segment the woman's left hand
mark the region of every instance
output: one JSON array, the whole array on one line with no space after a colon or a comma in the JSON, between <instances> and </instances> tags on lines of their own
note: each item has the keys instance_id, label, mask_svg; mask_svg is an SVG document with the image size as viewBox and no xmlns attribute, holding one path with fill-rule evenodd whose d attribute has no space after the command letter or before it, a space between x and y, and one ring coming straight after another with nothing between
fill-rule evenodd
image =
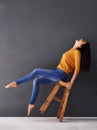
<instances>
[{"instance_id":1,"label":"woman's left hand","mask_svg":"<svg viewBox=\"0 0 97 130\"><path fill-rule=\"evenodd\" d=\"M68 82L66 84L66 88L69 89L71 89L73 84L74 83Z\"/></svg>"}]
</instances>

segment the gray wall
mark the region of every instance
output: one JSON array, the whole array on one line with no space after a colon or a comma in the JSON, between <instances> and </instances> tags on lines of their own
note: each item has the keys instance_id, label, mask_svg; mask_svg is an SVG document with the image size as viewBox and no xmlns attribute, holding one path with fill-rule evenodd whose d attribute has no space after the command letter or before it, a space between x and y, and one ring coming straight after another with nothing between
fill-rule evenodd
<instances>
[{"instance_id":1,"label":"gray wall","mask_svg":"<svg viewBox=\"0 0 97 130\"><path fill-rule=\"evenodd\" d=\"M96 55L97 49L97 4L97 0L0 0L0 116L26 116L27 112L27 106L31 95L32 85L33 81L28 82L20 85L18 89L5 89L4 86L10 82L30 72L35 68L55 69L61 57L62 53L68 49L73 46L75 39L79 38L83 38L87 40L91 43L92 59L92 65L91 69L89 73L85 73L81 72L78 77L75 83L71 92L65 115L66 116L97 116L97 53ZM32 116L56 116L59 104L55 102L52 103L49 108L44 115L40 115L39 109L49 93L53 89L54 84L49 85L40 85L40 92L36 102L36 106L31 115ZM61 88L59 95L61 95L62 90Z\"/></svg>"}]
</instances>

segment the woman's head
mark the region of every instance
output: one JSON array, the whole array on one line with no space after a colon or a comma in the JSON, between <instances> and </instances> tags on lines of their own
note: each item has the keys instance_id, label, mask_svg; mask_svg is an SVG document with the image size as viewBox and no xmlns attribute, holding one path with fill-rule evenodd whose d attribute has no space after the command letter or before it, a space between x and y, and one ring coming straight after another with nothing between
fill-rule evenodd
<instances>
[{"instance_id":1,"label":"woman's head","mask_svg":"<svg viewBox=\"0 0 97 130\"><path fill-rule=\"evenodd\" d=\"M83 39L79 39L78 41L77 39L75 44L79 45L78 46L79 51L80 49L81 55L81 70L85 71L89 71L91 64L91 53L89 41L88 43L87 41Z\"/></svg>"},{"instance_id":2,"label":"woman's head","mask_svg":"<svg viewBox=\"0 0 97 130\"><path fill-rule=\"evenodd\" d=\"M81 38L77 40L75 40L75 45L77 48L81 48L83 45L87 43L87 41Z\"/></svg>"}]
</instances>

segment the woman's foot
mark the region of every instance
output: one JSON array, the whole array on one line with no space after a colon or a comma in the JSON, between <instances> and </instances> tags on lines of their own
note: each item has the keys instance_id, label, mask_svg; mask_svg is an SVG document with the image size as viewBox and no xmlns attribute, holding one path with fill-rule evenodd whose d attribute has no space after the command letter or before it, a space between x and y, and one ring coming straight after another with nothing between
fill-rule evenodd
<instances>
[{"instance_id":1,"label":"woman's foot","mask_svg":"<svg viewBox=\"0 0 97 130\"><path fill-rule=\"evenodd\" d=\"M30 116L32 109L36 106L33 104L29 104L28 107L28 111L27 116Z\"/></svg>"},{"instance_id":2,"label":"woman's foot","mask_svg":"<svg viewBox=\"0 0 97 130\"><path fill-rule=\"evenodd\" d=\"M12 82L5 86L5 88L13 88L11 87L16 88L17 86L17 85L15 81L13 82Z\"/></svg>"}]
</instances>

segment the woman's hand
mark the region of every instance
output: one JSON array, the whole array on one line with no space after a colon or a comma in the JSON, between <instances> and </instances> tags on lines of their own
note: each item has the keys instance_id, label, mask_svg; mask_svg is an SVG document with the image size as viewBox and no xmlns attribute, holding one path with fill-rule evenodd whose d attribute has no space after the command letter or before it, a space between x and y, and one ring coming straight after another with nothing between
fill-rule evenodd
<instances>
[{"instance_id":1,"label":"woman's hand","mask_svg":"<svg viewBox=\"0 0 97 130\"><path fill-rule=\"evenodd\" d=\"M73 84L72 82L67 82L65 86L67 89L71 89Z\"/></svg>"},{"instance_id":2,"label":"woman's hand","mask_svg":"<svg viewBox=\"0 0 97 130\"><path fill-rule=\"evenodd\" d=\"M67 89L71 89L71 88L73 84L73 82L69 81L71 82L64 82L60 80L58 83L62 86L66 87Z\"/></svg>"}]
</instances>

